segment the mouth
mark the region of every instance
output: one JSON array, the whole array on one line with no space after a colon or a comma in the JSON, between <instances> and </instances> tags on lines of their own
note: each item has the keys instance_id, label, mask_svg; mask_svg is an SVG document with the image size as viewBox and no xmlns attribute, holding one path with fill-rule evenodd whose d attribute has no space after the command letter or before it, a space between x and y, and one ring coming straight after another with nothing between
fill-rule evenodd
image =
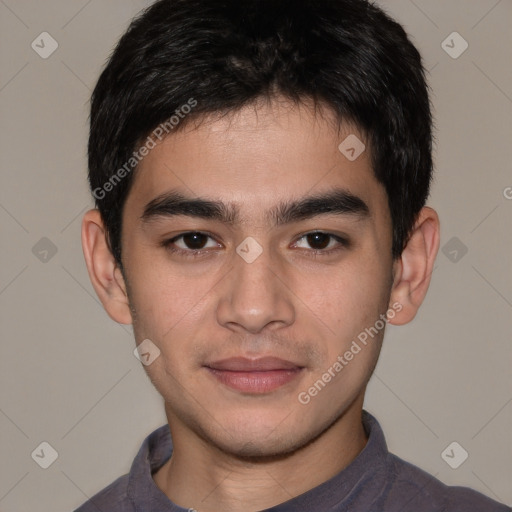
<instances>
[{"instance_id":1,"label":"mouth","mask_svg":"<svg viewBox=\"0 0 512 512\"><path fill-rule=\"evenodd\" d=\"M268 393L277 389L289 383L298 377L302 373L303 367L289 361L273 357L267 357L256 359L249 359L241 357L235 357L207 364L205 367L214 378L221 383L231 388L245 393L256 394Z\"/></svg>"}]
</instances>

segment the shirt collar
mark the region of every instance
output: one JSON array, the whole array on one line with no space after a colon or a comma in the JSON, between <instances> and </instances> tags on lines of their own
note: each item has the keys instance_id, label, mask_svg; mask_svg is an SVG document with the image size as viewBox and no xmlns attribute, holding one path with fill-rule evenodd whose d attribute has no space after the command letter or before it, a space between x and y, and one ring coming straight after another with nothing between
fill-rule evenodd
<instances>
[{"instance_id":1,"label":"shirt collar","mask_svg":"<svg viewBox=\"0 0 512 512\"><path fill-rule=\"evenodd\" d=\"M336 475L327 481L297 497L267 510L271 512L290 512L300 510L319 510L319 506L326 512L330 509L355 500L355 494L364 489L365 497L369 503L378 496L384 483L378 477L386 463L388 451L383 432L377 420L368 411L362 410L362 420L368 439L364 448L350 464ZM127 493L137 512L152 510L160 512L187 512L191 510L176 506L157 486L151 476L172 456L172 442L169 426L164 425L153 432L146 438L133 462L129 476Z\"/></svg>"}]
</instances>

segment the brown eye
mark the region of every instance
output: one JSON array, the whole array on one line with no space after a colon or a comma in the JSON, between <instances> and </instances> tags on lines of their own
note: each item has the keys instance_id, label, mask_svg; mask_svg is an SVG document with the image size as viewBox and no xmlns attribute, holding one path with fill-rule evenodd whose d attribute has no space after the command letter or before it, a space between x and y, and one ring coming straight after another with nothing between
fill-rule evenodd
<instances>
[{"instance_id":1,"label":"brown eye","mask_svg":"<svg viewBox=\"0 0 512 512\"><path fill-rule=\"evenodd\" d=\"M213 249L217 249L222 247L210 234L201 232L185 232L168 240L164 240L161 244L168 252L185 257L201 257L206 255Z\"/></svg>"},{"instance_id":2,"label":"brown eye","mask_svg":"<svg viewBox=\"0 0 512 512\"><path fill-rule=\"evenodd\" d=\"M199 250L204 248L207 242L209 237L207 235L197 232L193 232L182 235L182 239L187 248L193 250Z\"/></svg>"},{"instance_id":3,"label":"brown eye","mask_svg":"<svg viewBox=\"0 0 512 512\"><path fill-rule=\"evenodd\" d=\"M325 249L328 246L331 239L331 236L328 234L320 232L317 232L306 235L307 241L310 246L314 249L319 250Z\"/></svg>"},{"instance_id":4,"label":"brown eye","mask_svg":"<svg viewBox=\"0 0 512 512\"><path fill-rule=\"evenodd\" d=\"M342 237L331 233L316 231L304 235L294 244L301 249L309 249L312 254L327 254L350 247L348 239Z\"/></svg>"}]
</instances>

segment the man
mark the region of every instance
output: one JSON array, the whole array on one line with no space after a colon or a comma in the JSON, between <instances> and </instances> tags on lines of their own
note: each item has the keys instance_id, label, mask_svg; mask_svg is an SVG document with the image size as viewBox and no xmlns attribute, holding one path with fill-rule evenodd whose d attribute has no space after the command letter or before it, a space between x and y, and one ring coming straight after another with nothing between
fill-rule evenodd
<instances>
[{"instance_id":1,"label":"man","mask_svg":"<svg viewBox=\"0 0 512 512\"><path fill-rule=\"evenodd\" d=\"M430 105L420 56L399 25L365 0L165 0L157 2L134 21L119 43L97 85L92 98L89 167L90 186L98 207L84 215L82 241L90 279L106 310L117 323L132 324L142 363L164 401L168 424L148 436L128 473L80 507L78 512L101 511L372 511L504 511L509 509L470 489L448 486L388 452L379 422L363 409L364 393L380 353L386 322L400 325L412 321L426 294L439 244L439 220L434 210L425 206L432 174Z\"/></svg>"}]
</instances>

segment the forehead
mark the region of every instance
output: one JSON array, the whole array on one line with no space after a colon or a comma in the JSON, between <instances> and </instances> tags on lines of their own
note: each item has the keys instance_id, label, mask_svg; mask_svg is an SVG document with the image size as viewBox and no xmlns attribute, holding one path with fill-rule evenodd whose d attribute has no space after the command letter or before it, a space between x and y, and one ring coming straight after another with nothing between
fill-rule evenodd
<instances>
[{"instance_id":1,"label":"forehead","mask_svg":"<svg viewBox=\"0 0 512 512\"><path fill-rule=\"evenodd\" d=\"M334 188L342 188L364 200L371 210L387 209L386 193L382 185L375 179L371 166L370 149L361 132L350 124L338 125L333 114L325 109L320 113L307 104L299 105L284 101L247 106L236 112L221 116L209 116L198 123L190 122L182 130L170 134L143 159L136 171L133 184L126 205L126 210L142 213L147 204L162 194L176 190L189 197L211 198L236 206L241 220L246 221L268 218L264 213L283 200L324 193Z\"/></svg>"}]
</instances>

